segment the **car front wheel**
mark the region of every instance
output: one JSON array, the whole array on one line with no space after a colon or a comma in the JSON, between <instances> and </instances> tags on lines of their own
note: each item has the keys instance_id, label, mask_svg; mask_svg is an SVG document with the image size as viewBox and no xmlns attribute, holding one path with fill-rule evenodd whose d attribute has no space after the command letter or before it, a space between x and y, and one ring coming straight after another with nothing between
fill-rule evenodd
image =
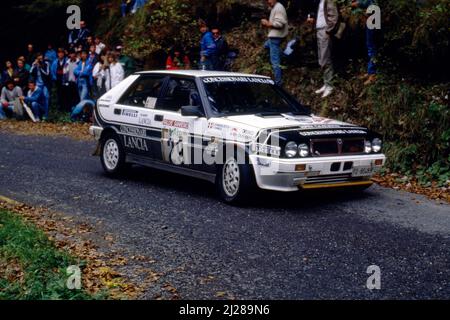
<instances>
[{"instance_id":1,"label":"car front wheel","mask_svg":"<svg viewBox=\"0 0 450 320\"><path fill-rule=\"evenodd\" d=\"M231 204L238 203L242 203L248 200L255 188L254 175L251 166L247 164L239 164L235 158L229 158L224 165L219 167L216 184L218 189L219 194L223 201Z\"/></svg>"},{"instance_id":2,"label":"car front wheel","mask_svg":"<svg viewBox=\"0 0 450 320\"><path fill-rule=\"evenodd\" d=\"M126 166L125 161L125 153L121 142L117 136L111 135L102 140L101 149L101 161L104 171L109 175L113 176L119 174L123 172Z\"/></svg>"}]
</instances>

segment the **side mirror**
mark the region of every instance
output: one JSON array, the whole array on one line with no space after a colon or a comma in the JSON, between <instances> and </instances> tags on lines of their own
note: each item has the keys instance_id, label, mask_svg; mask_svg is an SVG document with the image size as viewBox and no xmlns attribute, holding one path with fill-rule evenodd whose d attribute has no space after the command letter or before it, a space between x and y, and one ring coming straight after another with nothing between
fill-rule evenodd
<instances>
[{"instance_id":1,"label":"side mirror","mask_svg":"<svg viewBox=\"0 0 450 320\"><path fill-rule=\"evenodd\" d=\"M191 117L204 117L204 113L200 106L183 106L181 109L181 114L182 116Z\"/></svg>"}]
</instances>

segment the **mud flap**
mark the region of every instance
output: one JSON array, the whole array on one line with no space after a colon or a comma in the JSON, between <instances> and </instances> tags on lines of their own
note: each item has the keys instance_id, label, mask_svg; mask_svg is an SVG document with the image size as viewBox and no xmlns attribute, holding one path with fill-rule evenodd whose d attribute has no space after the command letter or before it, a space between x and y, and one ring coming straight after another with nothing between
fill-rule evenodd
<instances>
[{"instance_id":1,"label":"mud flap","mask_svg":"<svg viewBox=\"0 0 450 320\"><path fill-rule=\"evenodd\" d=\"M100 142L98 142L96 148L92 154L92 156L100 156L101 154L101 146Z\"/></svg>"}]
</instances>

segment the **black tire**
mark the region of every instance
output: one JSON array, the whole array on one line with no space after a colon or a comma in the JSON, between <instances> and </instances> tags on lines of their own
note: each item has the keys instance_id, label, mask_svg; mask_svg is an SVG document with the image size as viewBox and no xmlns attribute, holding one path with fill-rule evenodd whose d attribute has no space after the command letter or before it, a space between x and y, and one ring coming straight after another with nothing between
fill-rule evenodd
<instances>
[{"instance_id":1,"label":"black tire","mask_svg":"<svg viewBox=\"0 0 450 320\"><path fill-rule=\"evenodd\" d=\"M101 150L100 157L102 166L106 174L113 177L124 173L127 169L127 165L125 161L126 155L122 143L120 139L117 135L113 134L109 134L101 140ZM108 155L108 150L110 152Z\"/></svg>"},{"instance_id":2,"label":"black tire","mask_svg":"<svg viewBox=\"0 0 450 320\"><path fill-rule=\"evenodd\" d=\"M218 193L220 197L225 203L230 204L244 204L248 202L252 197L256 189L256 183L253 169L250 164L238 164L235 158L231 158L226 161L224 165L218 166L218 170L216 180L216 186ZM236 191L232 192L226 187L226 183L224 177L227 171L225 169L229 162L229 161L233 159L236 163L235 170L238 170L239 179L237 183L235 183L237 187ZM228 177L228 182L230 179Z\"/></svg>"}]
</instances>

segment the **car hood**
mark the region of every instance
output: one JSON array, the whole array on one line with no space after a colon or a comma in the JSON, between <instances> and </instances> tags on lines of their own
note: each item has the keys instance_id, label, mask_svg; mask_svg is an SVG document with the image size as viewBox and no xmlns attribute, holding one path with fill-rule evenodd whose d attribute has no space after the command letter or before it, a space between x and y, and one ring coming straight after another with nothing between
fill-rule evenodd
<instances>
[{"instance_id":1,"label":"car hood","mask_svg":"<svg viewBox=\"0 0 450 320\"><path fill-rule=\"evenodd\" d=\"M208 125L207 134L211 136L221 137L238 141L247 142L254 140L262 130L292 131L301 132L301 135L308 136L315 136L324 134L329 135L365 134L365 128L361 128L352 124L338 121L321 117L314 116L295 115L285 114L274 116L244 115L215 118L210 119Z\"/></svg>"},{"instance_id":2,"label":"car hood","mask_svg":"<svg viewBox=\"0 0 450 320\"><path fill-rule=\"evenodd\" d=\"M288 128L309 129L313 128L318 129L340 129L344 127L350 127L354 128L358 126L322 117L284 114L283 115L271 116L266 117L255 115L243 115L226 117L227 120L234 123L242 125L250 126L257 130L266 129L283 129Z\"/></svg>"}]
</instances>

